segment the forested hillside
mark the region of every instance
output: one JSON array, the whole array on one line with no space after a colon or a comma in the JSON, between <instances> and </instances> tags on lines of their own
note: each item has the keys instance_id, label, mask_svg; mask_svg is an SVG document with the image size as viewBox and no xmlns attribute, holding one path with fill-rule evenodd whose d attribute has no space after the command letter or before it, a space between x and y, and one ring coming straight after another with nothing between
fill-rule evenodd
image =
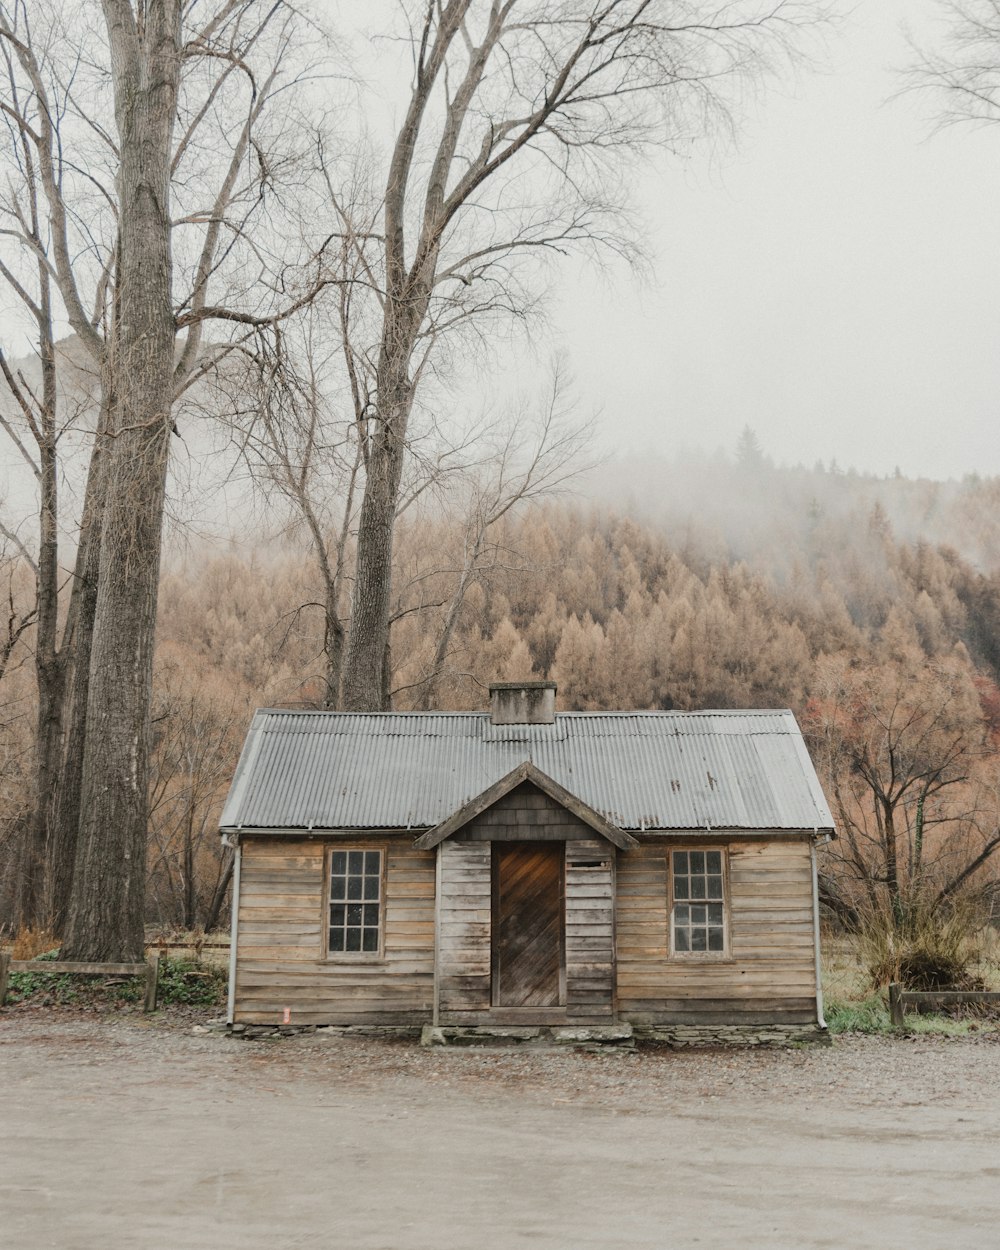
<instances>
[{"instance_id":1,"label":"forested hillside","mask_svg":"<svg viewBox=\"0 0 1000 1250\"><path fill-rule=\"evenodd\" d=\"M875 757L896 730L903 734L892 765L910 780L890 802L900 839L913 839L918 799L927 854L942 850L938 890L976 858L994 835L1000 722L1000 565L990 557L1000 495L996 480L941 484L797 469L720 458L646 468L658 491L632 472L633 497L599 505L576 498L525 506L482 531L468 519L430 510L403 519L398 530L391 655L392 704L400 710L483 708L492 679L556 679L562 709L792 707L809 733L842 829L855 825L856 856L847 837L839 842L840 900L849 910L877 843L885 847ZM259 705L325 705L324 588L311 547L286 534L232 542L226 551L189 541L178 548L162 580L158 631L150 856L151 916L188 926L217 918L224 870L213 829L251 711ZM14 645L3 684L4 810L25 812L30 804L31 628ZM30 589L26 569L10 566L7 591L13 614ZM884 723L890 731L876 744L869 728ZM928 708L933 724L917 723Z\"/></svg>"}]
</instances>

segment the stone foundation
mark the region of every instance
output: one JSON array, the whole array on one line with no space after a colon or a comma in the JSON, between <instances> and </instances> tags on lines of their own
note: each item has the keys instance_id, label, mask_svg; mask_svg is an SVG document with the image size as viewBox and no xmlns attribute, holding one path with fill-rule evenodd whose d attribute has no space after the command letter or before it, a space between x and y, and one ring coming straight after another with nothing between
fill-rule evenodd
<instances>
[{"instance_id":1,"label":"stone foundation","mask_svg":"<svg viewBox=\"0 0 1000 1250\"><path fill-rule=\"evenodd\" d=\"M416 1039L421 1035L421 1026L381 1026L283 1025L244 1023L234 1023L226 1026L227 1035L244 1040L271 1040L308 1034L333 1037L337 1036Z\"/></svg>"},{"instance_id":2,"label":"stone foundation","mask_svg":"<svg viewBox=\"0 0 1000 1250\"><path fill-rule=\"evenodd\" d=\"M785 1047L795 1044L830 1044L831 1039L827 1029L818 1025L703 1025L633 1026L628 1023L604 1026L478 1026L347 1026L238 1024L225 1026L227 1035L245 1040L274 1040L306 1034L334 1037L361 1037L419 1039L422 1046L510 1047L521 1046L540 1048L569 1047L588 1050L633 1049L636 1041L663 1043L674 1049L704 1047Z\"/></svg>"},{"instance_id":3,"label":"stone foundation","mask_svg":"<svg viewBox=\"0 0 1000 1250\"><path fill-rule=\"evenodd\" d=\"M518 1027L490 1026L425 1026L421 1034L421 1046L445 1046L498 1047L504 1046L565 1047L599 1050L610 1048L631 1050L634 1046L634 1033L631 1025L626 1023L607 1026L522 1026Z\"/></svg>"},{"instance_id":4,"label":"stone foundation","mask_svg":"<svg viewBox=\"0 0 1000 1250\"><path fill-rule=\"evenodd\" d=\"M678 1025L638 1028L635 1035L638 1040L664 1043L673 1048L724 1046L784 1047L793 1044L830 1044L831 1039L827 1029L818 1025L786 1025L780 1024L758 1025Z\"/></svg>"}]
</instances>

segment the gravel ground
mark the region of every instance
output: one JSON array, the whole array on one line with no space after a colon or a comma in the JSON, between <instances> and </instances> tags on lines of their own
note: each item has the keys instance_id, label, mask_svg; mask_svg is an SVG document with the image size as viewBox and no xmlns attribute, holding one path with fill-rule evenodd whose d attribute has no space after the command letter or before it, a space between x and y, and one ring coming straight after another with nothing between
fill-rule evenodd
<instances>
[{"instance_id":1,"label":"gravel ground","mask_svg":"<svg viewBox=\"0 0 1000 1250\"><path fill-rule=\"evenodd\" d=\"M840 1038L832 1048L752 1051L593 1053L513 1050L422 1050L414 1043L317 1034L277 1041L242 1042L206 1030L191 1017L94 1016L16 1008L0 1012L0 1212L0 1245L17 1248L172 1250L336 1245L361 1250L500 1250L510 1247L765 1247L769 1250L868 1244L911 1250L1000 1246L1000 1034L954 1039Z\"/></svg>"}]
</instances>

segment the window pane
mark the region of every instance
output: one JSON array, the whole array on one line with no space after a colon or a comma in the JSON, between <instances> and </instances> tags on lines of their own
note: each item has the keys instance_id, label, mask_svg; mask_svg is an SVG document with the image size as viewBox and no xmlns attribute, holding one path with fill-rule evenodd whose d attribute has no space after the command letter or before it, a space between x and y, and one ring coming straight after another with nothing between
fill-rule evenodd
<instances>
[{"instance_id":1,"label":"window pane","mask_svg":"<svg viewBox=\"0 0 1000 1250\"><path fill-rule=\"evenodd\" d=\"M673 950L679 953L725 953L725 912L724 851L703 849L672 852L672 896L674 903L672 920Z\"/></svg>"},{"instance_id":2,"label":"window pane","mask_svg":"<svg viewBox=\"0 0 1000 1250\"><path fill-rule=\"evenodd\" d=\"M354 850L339 850L331 853L329 952L378 952L380 940L382 851L358 849Z\"/></svg>"}]
</instances>

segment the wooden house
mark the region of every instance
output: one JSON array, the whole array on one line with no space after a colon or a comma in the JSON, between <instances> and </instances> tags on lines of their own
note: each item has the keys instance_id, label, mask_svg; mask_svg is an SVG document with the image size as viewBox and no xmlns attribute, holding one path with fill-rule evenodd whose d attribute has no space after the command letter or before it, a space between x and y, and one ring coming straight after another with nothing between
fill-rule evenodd
<instances>
[{"instance_id":1,"label":"wooden house","mask_svg":"<svg viewBox=\"0 0 1000 1250\"><path fill-rule=\"evenodd\" d=\"M222 835L236 848L229 1013L231 1024L431 1026L437 1039L512 1028L650 1033L682 1040L822 1030L815 847L833 833L833 821L794 718L789 711L555 713L555 685L539 682L493 686L490 713L359 714L265 709L255 715L222 818Z\"/></svg>"}]
</instances>

